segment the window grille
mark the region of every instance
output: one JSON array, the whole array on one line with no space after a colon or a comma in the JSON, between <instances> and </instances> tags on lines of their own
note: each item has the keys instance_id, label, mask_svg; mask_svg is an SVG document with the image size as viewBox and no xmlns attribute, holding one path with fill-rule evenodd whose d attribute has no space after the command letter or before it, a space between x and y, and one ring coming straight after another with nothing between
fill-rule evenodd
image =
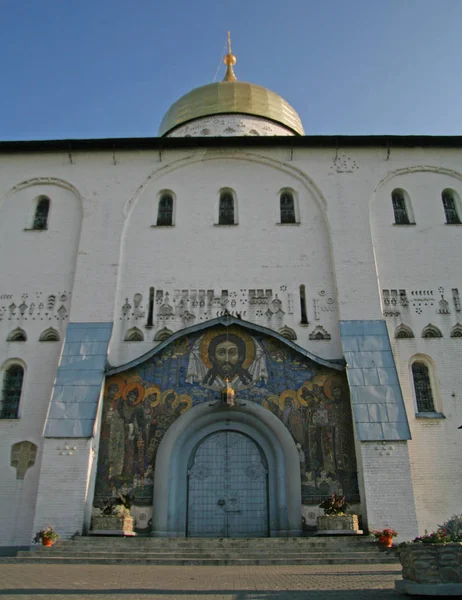
<instances>
[{"instance_id":1,"label":"window grille","mask_svg":"<svg viewBox=\"0 0 462 600\"><path fill-rule=\"evenodd\" d=\"M230 225L235 224L234 213L234 201L233 197L231 193L225 192L220 195L219 212L219 225Z\"/></svg>"},{"instance_id":2,"label":"window grille","mask_svg":"<svg viewBox=\"0 0 462 600\"><path fill-rule=\"evenodd\" d=\"M173 226L173 197L169 194L165 194L160 197L159 203L157 223L157 226Z\"/></svg>"},{"instance_id":3,"label":"window grille","mask_svg":"<svg viewBox=\"0 0 462 600\"><path fill-rule=\"evenodd\" d=\"M295 209L295 205L293 195L286 192L280 195L280 201L281 223L296 223Z\"/></svg>"},{"instance_id":4,"label":"window grille","mask_svg":"<svg viewBox=\"0 0 462 600\"><path fill-rule=\"evenodd\" d=\"M36 208L33 225L33 229L38 230L42 230L47 229L48 217L50 204L50 200L47 198L41 198L38 202Z\"/></svg>"},{"instance_id":5,"label":"window grille","mask_svg":"<svg viewBox=\"0 0 462 600\"><path fill-rule=\"evenodd\" d=\"M24 369L19 365L13 365L6 369L4 374L2 394L0 409L0 419L13 419L18 418L18 413L24 374Z\"/></svg>"},{"instance_id":6,"label":"window grille","mask_svg":"<svg viewBox=\"0 0 462 600\"><path fill-rule=\"evenodd\" d=\"M392 201L395 219L395 224L410 224L409 217L407 211L405 198L402 192L396 191L392 193Z\"/></svg>"},{"instance_id":7,"label":"window grille","mask_svg":"<svg viewBox=\"0 0 462 600\"><path fill-rule=\"evenodd\" d=\"M442 198L445 214L447 224L461 224L458 213L457 212L455 200L453 196L450 191L444 191L442 194Z\"/></svg>"},{"instance_id":8,"label":"window grille","mask_svg":"<svg viewBox=\"0 0 462 600\"><path fill-rule=\"evenodd\" d=\"M412 372L418 412L434 412L434 405L433 396L428 367L423 362L414 362L412 366Z\"/></svg>"}]
</instances>

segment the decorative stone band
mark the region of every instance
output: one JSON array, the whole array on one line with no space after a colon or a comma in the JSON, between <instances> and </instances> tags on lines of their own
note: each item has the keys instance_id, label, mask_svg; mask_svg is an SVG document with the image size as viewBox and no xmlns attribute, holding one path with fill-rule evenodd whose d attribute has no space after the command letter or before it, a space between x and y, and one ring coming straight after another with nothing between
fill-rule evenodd
<instances>
[{"instance_id":1,"label":"decorative stone band","mask_svg":"<svg viewBox=\"0 0 462 600\"><path fill-rule=\"evenodd\" d=\"M340 326L343 350L347 365L347 374L350 386L351 400L358 438L362 441L390 441L407 440L411 439L409 426L386 325L384 320L357 320L353 321L341 321Z\"/></svg>"},{"instance_id":2,"label":"decorative stone band","mask_svg":"<svg viewBox=\"0 0 462 600\"><path fill-rule=\"evenodd\" d=\"M50 409L46 423L44 435L49 438L87 438L92 437L95 418L103 380L106 362L107 350L112 330L112 323L69 323L52 394Z\"/></svg>"}]
</instances>

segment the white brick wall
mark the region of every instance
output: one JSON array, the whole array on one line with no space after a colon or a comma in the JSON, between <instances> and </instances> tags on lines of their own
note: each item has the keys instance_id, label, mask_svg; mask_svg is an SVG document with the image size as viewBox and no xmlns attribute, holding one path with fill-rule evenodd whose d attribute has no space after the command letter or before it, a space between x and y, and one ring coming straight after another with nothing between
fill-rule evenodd
<instances>
[{"instance_id":1,"label":"white brick wall","mask_svg":"<svg viewBox=\"0 0 462 600\"><path fill-rule=\"evenodd\" d=\"M365 503L367 507L367 523L369 528L378 529L390 527L398 532L397 542L413 539L417 534L418 529L416 515L414 494L411 482L411 470L407 442L380 443L370 442L362 442L361 447L365 493Z\"/></svg>"},{"instance_id":2,"label":"white brick wall","mask_svg":"<svg viewBox=\"0 0 462 600\"><path fill-rule=\"evenodd\" d=\"M63 290L72 293L66 305L70 321L115 321L109 356L111 364L121 364L151 349L155 329L143 329L148 341L134 345L122 341L129 324L120 320L123 301L141 291L145 303L149 289L274 289L288 305L287 292L293 293L294 314L285 309L284 323L296 330L299 345L325 358L341 358L338 319L381 319L380 289L434 290L435 304L417 313L411 307L388 322L413 437L407 446L398 444L390 456L380 456L372 444L364 445L360 461L370 526L389 525L410 533L414 528L412 516L406 521L401 506L413 507L412 489L404 484L411 472L419 530L429 529L461 509L457 501L461 494L460 459L462 447L460 391L461 339L449 339L449 330L461 318L451 304L451 315L438 315L439 286L450 303L452 287L462 292L461 266L458 251L462 227L445 226L440 191L451 186L462 196L462 178L453 172L460 167L461 152L457 149L393 149L389 157L383 148L255 149L214 149L116 152L115 161L112 152L74 152L71 161L67 152L0 156L0 237L4 251L0 254L0 308L28 293L27 304L35 293L46 298ZM82 527L92 457L89 442L78 440L78 452L65 458L58 453L56 440L41 440L61 344L38 344L38 337L51 323L64 335L68 319L10 320L7 313L0 321L0 364L14 356L27 364L20 420L0 423L0 526L7 535L1 543L28 543L31 534L41 460L42 472L34 528L50 519L64 531L71 534ZM409 373L409 359L417 352L427 354L435 361L444 421L426 422L416 419ZM12 443L28 438L39 446L38 463L27 472L24 482L17 481L8 460ZM239 226L215 227L218 191L228 186L238 193ZM175 228L153 228L157 196L160 189L173 189L177 199ZM397 186L410 194L417 226L394 227L390 193ZM300 226L278 226L278 191L285 187L293 188L299 198ZM50 226L47 232L23 231L30 219L31 203L38 193L51 197ZM374 472L386 481L400 471L401 502L398 508L385 485L375 486ZM315 319L313 302L323 290L337 301L336 309ZM306 284L309 328L300 327L298 288ZM443 330L443 340L420 340L420 331L431 321ZM402 321L414 329L416 340L393 340L394 329ZM307 334L319 323L333 336L330 342L310 342ZM5 343L9 331L18 325L25 329L29 340L24 343ZM45 486L54 481L58 492L50 505ZM411 467L405 466L408 446ZM61 496L59 490L69 489L69 495Z\"/></svg>"}]
</instances>

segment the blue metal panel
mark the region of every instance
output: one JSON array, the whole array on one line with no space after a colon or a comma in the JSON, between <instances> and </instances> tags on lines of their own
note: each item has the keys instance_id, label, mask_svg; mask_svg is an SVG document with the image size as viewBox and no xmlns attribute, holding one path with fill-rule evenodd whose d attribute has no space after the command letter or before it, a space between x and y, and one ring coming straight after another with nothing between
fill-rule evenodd
<instances>
[{"instance_id":1,"label":"blue metal panel","mask_svg":"<svg viewBox=\"0 0 462 600\"><path fill-rule=\"evenodd\" d=\"M359 350L364 352L375 351L390 350L389 339L383 336L374 335L369 336L365 336L358 338Z\"/></svg>"},{"instance_id":2,"label":"blue metal panel","mask_svg":"<svg viewBox=\"0 0 462 600\"><path fill-rule=\"evenodd\" d=\"M99 370L104 369L106 361L106 355L86 355L84 359L80 356L62 356L59 367L63 370L69 369L72 370Z\"/></svg>"},{"instance_id":3,"label":"blue metal panel","mask_svg":"<svg viewBox=\"0 0 462 600\"><path fill-rule=\"evenodd\" d=\"M401 422L395 423L382 423L382 427L385 440L397 440L410 439L409 434L407 423Z\"/></svg>"},{"instance_id":4,"label":"blue metal panel","mask_svg":"<svg viewBox=\"0 0 462 600\"><path fill-rule=\"evenodd\" d=\"M366 321L359 321L362 325L362 329L363 335L368 336L383 336L388 337L387 329L386 324L384 320L368 320Z\"/></svg>"},{"instance_id":5,"label":"blue metal panel","mask_svg":"<svg viewBox=\"0 0 462 600\"><path fill-rule=\"evenodd\" d=\"M357 426L358 438L362 441L380 441L384 439L382 424L378 423L358 423Z\"/></svg>"},{"instance_id":6,"label":"blue metal panel","mask_svg":"<svg viewBox=\"0 0 462 600\"><path fill-rule=\"evenodd\" d=\"M98 402L101 391L101 384L96 385L86 385L78 386L66 387L68 394L66 397L66 402L85 402L97 404Z\"/></svg>"},{"instance_id":7,"label":"blue metal panel","mask_svg":"<svg viewBox=\"0 0 462 600\"><path fill-rule=\"evenodd\" d=\"M347 356L347 352L352 351L352 352L356 352L359 350L358 337L354 336L348 336L350 337L345 337L343 340L343 348L347 362L348 362Z\"/></svg>"},{"instance_id":8,"label":"blue metal panel","mask_svg":"<svg viewBox=\"0 0 462 600\"><path fill-rule=\"evenodd\" d=\"M52 438L88 438L92 436L94 420L62 420L50 419L47 423L47 437Z\"/></svg>"},{"instance_id":9,"label":"blue metal panel","mask_svg":"<svg viewBox=\"0 0 462 600\"><path fill-rule=\"evenodd\" d=\"M96 412L96 405L93 403L53 403L50 409L49 418L52 419L84 419L82 420L94 419Z\"/></svg>"},{"instance_id":10,"label":"blue metal panel","mask_svg":"<svg viewBox=\"0 0 462 600\"><path fill-rule=\"evenodd\" d=\"M45 428L45 437L91 437L93 432L93 425L103 380L106 361L107 349L112 329L112 324L100 323L69 323L67 330L66 338L56 378L49 414Z\"/></svg>"},{"instance_id":11,"label":"blue metal panel","mask_svg":"<svg viewBox=\"0 0 462 600\"><path fill-rule=\"evenodd\" d=\"M405 440L410 439L410 432L398 377L385 321L345 321L340 323L341 333L345 356L348 366L347 373L350 386L352 404L359 440ZM368 405L368 414L366 423L365 405Z\"/></svg>"},{"instance_id":12,"label":"blue metal panel","mask_svg":"<svg viewBox=\"0 0 462 600\"><path fill-rule=\"evenodd\" d=\"M363 332L361 324L361 321L340 321L340 330L342 338L350 336L355 336L362 335Z\"/></svg>"},{"instance_id":13,"label":"blue metal panel","mask_svg":"<svg viewBox=\"0 0 462 600\"><path fill-rule=\"evenodd\" d=\"M380 384L379 377L377 371L379 371L375 368L366 368L362 369L363 372L365 385L371 385L375 386Z\"/></svg>"},{"instance_id":14,"label":"blue metal panel","mask_svg":"<svg viewBox=\"0 0 462 600\"><path fill-rule=\"evenodd\" d=\"M355 420L356 423L367 422L369 422L369 412L367 408L368 404L354 404L353 407L353 412Z\"/></svg>"},{"instance_id":15,"label":"blue metal panel","mask_svg":"<svg viewBox=\"0 0 462 600\"><path fill-rule=\"evenodd\" d=\"M369 422L374 422L379 423L388 422L388 415L385 404L368 403L369 417Z\"/></svg>"},{"instance_id":16,"label":"blue metal panel","mask_svg":"<svg viewBox=\"0 0 462 600\"><path fill-rule=\"evenodd\" d=\"M104 369L96 370L81 370L77 368L71 370L67 368L62 371L59 367L56 379L56 385L97 385L102 383Z\"/></svg>"},{"instance_id":17,"label":"blue metal panel","mask_svg":"<svg viewBox=\"0 0 462 600\"><path fill-rule=\"evenodd\" d=\"M377 370L380 382L380 384L385 385L398 385L399 383L396 370L397 369L388 367L389 368L378 368Z\"/></svg>"},{"instance_id":18,"label":"blue metal panel","mask_svg":"<svg viewBox=\"0 0 462 600\"><path fill-rule=\"evenodd\" d=\"M407 418L404 406L397 403L387 403L386 405L388 416L388 421L396 423L401 422L407 423Z\"/></svg>"},{"instance_id":19,"label":"blue metal panel","mask_svg":"<svg viewBox=\"0 0 462 600\"><path fill-rule=\"evenodd\" d=\"M357 386L364 385L364 378L363 374L362 369L354 369L348 368L347 373L348 379L350 386Z\"/></svg>"}]
</instances>

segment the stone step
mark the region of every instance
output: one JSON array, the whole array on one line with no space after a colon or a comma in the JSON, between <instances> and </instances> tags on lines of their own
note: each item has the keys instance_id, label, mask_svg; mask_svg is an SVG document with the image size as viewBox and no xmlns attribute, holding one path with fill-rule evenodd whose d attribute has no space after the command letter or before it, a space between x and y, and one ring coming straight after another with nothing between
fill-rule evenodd
<instances>
[{"instance_id":1,"label":"stone step","mask_svg":"<svg viewBox=\"0 0 462 600\"><path fill-rule=\"evenodd\" d=\"M68 542L57 541L56 545L71 543L75 545L90 545L94 547L112 545L130 545L134 547L185 547L196 546L219 547L253 547L260 548L297 546L295 547L329 546L356 547L365 544L372 544L374 539L370 537L354 538L324 537L314 538L230 538L151 538L133 537L129 538L109 537L78 537Z\"/></svg>"},{"instance_id":2,"label":"stone step","mask_svg":"<svg viewBox=\"0 0 462 600\"><path fill-rule=\"evenodd\" d=\"M15 562L19 564L39 563L48 564L127 564L158 565L291 565L348 564L376 564L397 563L394 550L383 552L369 535L358 539L338 537L332 538L221 538L147 538L99 537L84 536L69 540L58 540L52 548L34 546L31 550L18 552L17 557L1 559L0 562Z\"/></svg>"},{"instance_id":3,"label":"stone step","mask_svg":"<svg viewBox=\"0 0 462 600\"><path fill-rule=\"evenodd\" d=\"M249 559L256 559L261 558L261 553L241 551L241 552L172 552L118 552L74 551L65 553L58 551L50 551L45 549L30 552L26 551L21 551L16 554L20 558L35 557L58 558L124 558L129 559L133 558L160 559L166 558L185 559L238 559L242 558ZM356 552L347 554L343 552L314 552L304 553L304 556L300 556L300 553L282 553L266 552L264 558L273 559L285 558L287 559L310 558L340 558L344 557L356 559L381 556L381 553L365 552Z\"/></svg>"},{"instance_id":4,"label":"stone step","mask_svg":"<svg viewBox=\"0 0 462 600\"><path fill-rule=\"evenodd\" d=\"M239 553L244 552L265 553L272 552L277 554L317 552L346 552L350 553L361 552L375 552L379 550L377 545L368 545L354 547L336 546L332 545L320 546L307 546L303 547L291 546L279 547L269 546L265 548L258 548L254 546L185 546L129 546L119 545L97 546L80 544L75 546L54 546L51 550L40 546L35 548L36 551L53 552L72 552L76 551L81 552L129 552L133 553L140 552L182 552L186 553L207 552L234 552Z\"/></svg>"},{"instance_id":5,"label":"stone step","mask_svg":"<svg viewBox=\"0 0 462 600\"><path fill-rule=\"evenodd\" d=\"M175 558L169 559L125 558L77 558L57 556L43 557L45 556L36 557L32 554L27 557L6 558L0 559L0 563L19 564L99 564L103 565L114 564L162 565L166 566L183 565L206 566L248 565L320 565L325 564L332 565L355 564L382 564L397 563L396 558L384 556L353 558L349 557L333 558L265 558L213 559L181 559Z\"/></svg>"}]
</instances>

